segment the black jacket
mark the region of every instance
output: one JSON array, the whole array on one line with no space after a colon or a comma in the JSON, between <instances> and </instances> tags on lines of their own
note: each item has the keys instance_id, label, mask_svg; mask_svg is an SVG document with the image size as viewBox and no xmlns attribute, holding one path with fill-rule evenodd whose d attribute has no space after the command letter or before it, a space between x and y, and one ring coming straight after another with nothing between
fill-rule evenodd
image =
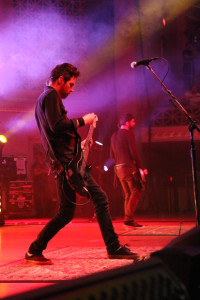
<instances>
[{"instance_id":1,"label":"black jacket","mask_svg":"<svg viewBox=\"0 0 200 300\"><path fill-rule=\"evenodd\" d=\"M67 112L58 93L53 87L47 86L43 92L38 99L35 110L35 115L37 123L40 133L42 143L47 154L47 158L50 158L51 154L51 147L53 151L56 158L61 162L69 162L77 152L78 142L80 141L80 137L77 131L77 119L79 123L79 126L83 126L84 122L83 118L73 119L69 119L67 116ZM50 148L49 143L51 146Z\"/></svg>"},{"instance_id":2,"label":"black jacket","mask_svg":"<svg viewBox=\"0 0 200 300\"><path fill-rule=\"evenodd\" d=\"M130 130L122 129L120 129L112 135L111 140L110 155L113 160L114 160L116 165L121 164L126 164L131 168L134 161L138 168L142 168L142 166L139 155L137 149L134 133Z\"/></svg>"}]
</instances>

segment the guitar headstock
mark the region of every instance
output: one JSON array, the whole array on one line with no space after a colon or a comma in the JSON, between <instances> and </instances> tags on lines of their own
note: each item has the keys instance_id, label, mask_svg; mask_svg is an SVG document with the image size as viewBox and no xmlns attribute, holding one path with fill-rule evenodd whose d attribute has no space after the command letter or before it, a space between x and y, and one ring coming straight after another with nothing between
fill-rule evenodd
<instances>
[{"instance_id":1,"label":"guitar headstock","mask_svg":"<svg viewBox=\"0 0 200 300\"><path fill-rule=\"evenodd\" d=\"M92 124L95 129L96 127L96 123L98 120L98 116L96 114L95 117L93 121L93 124Z\"/></svg>"}]
</instances>

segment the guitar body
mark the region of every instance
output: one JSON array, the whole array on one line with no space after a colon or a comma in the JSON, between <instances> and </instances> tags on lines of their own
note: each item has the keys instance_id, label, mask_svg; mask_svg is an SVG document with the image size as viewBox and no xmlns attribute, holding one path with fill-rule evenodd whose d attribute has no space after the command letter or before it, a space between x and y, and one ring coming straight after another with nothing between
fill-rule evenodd
<instances>
[{"instance_id":1,"label":"guitar body","mask_svg":"<svg viewBox=\"0 0 200 300\"><path fill-rule=\"evenodd\" d=\"M86 163L82 154L84 153L81 153L81 155L77 162L77 168L80 174L83 178L86 177L87 177L87 176L91 171L91 166Z\"/></svg>"},{"instance_id":2,"label":"guitar body","mask_svg":"<svg viewBox=\"0 0 200 300\"><path fill-rule=\"evenodd\" d=\"M143 191L145 190L146 177L144 171L142 169L138 169L134 161L133 166L133 171L132 173L136 182L137 182Z\"/></svg>"},{"instance_id":3,"label":"guitar body","mask_svg":"<svg viewBox=\"0 0 200 300\"><path fill-rule=\"evenodd\" d=\"M78 169L76 160L71 160L70 164L68 166L67 170L65 170L66 176L67 181L70 186L75 192L81 196L88 197L90 200L91 196L85 184L84 178L80 173Z\"/></svg>"},{"instance_id":4,"label":"guitar body","mask_svg":"<svg viewBox=\"0 0 200 300\"><path fill-rule=\"evenodd\" d=\"M66 171L66 177L68 181L69 184L73 190L81 196L87 197L87 198L91 199L91 196L88 190L84 180L87 176L87 174L91 171L91 167L87 165L87 160L90 147L90 141L92 138L93 131L96 126L97 117L96 117L92 125L90 125L89 132L87 137L85 141L85 145L83 150L82 152L80 148L79 151L81 155L77 155L73 160L71 160Z\"/></svg>"}]
</instances>

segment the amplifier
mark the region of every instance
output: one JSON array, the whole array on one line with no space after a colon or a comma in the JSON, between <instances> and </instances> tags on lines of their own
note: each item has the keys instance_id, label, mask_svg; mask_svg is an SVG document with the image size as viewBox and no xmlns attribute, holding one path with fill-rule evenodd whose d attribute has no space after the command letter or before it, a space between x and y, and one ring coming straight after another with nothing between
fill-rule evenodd
<instances>
[{"instance_id":1,"label":"amplifier","mask_svg":"<svg viewBox=\"0 0 200 300\"><path fill-rule=\"evenodd\" d=\"M9 215L15 215L13 214L19 215L19 214L24 216L29 215L33 212L33 191L32 182L30 181L11 181L9 182L8 195L8 200L7 211Z\"/></svg>"},{"instance_id":2,"label":"amplifier","mask_svg":"<svg viewBox=\"0 0 200 300\"><path fill-rule=\"evenodd\" d=\"M3 182L7 182L17 180L26 180L27 178L27 162L26 158L20 157L0 157L0 181Z\"/></svg>"}]
</instances>

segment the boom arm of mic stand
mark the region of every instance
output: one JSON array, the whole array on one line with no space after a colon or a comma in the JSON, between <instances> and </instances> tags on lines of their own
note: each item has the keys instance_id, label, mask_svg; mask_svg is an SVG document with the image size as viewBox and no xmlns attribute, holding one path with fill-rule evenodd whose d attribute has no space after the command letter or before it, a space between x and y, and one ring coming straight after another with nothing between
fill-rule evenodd
<instances>
[{"instance_id":1,"label":"boom arm of mic stand","mask_svg":"<svg viewBox=\"0 0 200 300\"><path fill-rule=\"evenodd\" d=\"M157 79L160 83L161 85L171 97L170 102L181 112L185 115L190 125L189 126L190 135L191 139L191 155L192 169L193 185L194 199L196 216L197 220L197 224L200 225L200 205L199 194L197 177L196 166L196 152L194 143L193 132L195 128L198 132L200 132L200 128L197 126L196 122L185 109L180 103L178 100L172 93L164 84L156 74L148 63L147 67Z\"/></svg>"}]
</instances>

